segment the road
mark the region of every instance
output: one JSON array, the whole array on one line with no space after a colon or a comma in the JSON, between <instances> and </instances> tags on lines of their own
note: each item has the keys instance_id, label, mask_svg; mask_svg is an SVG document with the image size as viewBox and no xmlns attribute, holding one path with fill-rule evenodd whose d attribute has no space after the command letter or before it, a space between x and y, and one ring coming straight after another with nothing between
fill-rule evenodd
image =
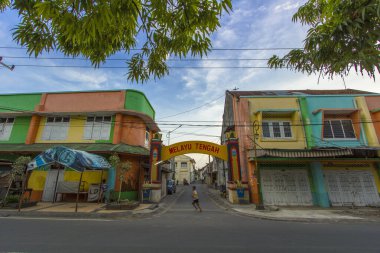
<instances>
[{"instance_id":1,"label":"road","mask_svg":"<svg viewBox=\"0 0 380 253\"><path fill-rule=\"evenodd\" d=\"M206 187L198 184L201 205L204 211L202 213L195 211L191 204L191 186L186 187L182 194L177 193L177 200L167 207L166 211L151 218L118 220L82 220L64 219L0 218L0 252L134 252L191 252L195 253L206 252L210 253L215 252L303 252L332 252L336 253L363 252L380 252L380 224L351 223L315 223L286 222L261 220L228 212L220 208L208 197Z\"/></svg>"}]
</instances>

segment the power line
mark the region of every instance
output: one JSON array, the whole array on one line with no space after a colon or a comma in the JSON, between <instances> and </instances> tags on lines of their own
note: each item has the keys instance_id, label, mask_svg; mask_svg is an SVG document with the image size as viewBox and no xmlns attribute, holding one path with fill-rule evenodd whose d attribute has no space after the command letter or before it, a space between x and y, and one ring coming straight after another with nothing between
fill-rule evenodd
<instances>
[{"instance_id":1,"label":"power line","mask_svg":"<svg viewBox=\"0 0 380 253\"><path fill-rule=\"evenodd\" d=\"M47 68L75 68L102 69L128 69L128 66L118 67L120 66L102 66L96 67L92 66L74 65L48 65L26 64L16 64L17 67L26 67ZM172 69L271 69L270 67L264 66L170 66L167 68ZM285 67L281 67L283 68L276 68L279 69L289 69Z\"/></svg>"},{"instance_id":2,"label":"power line","mask_svg":"<svg viewBox=\"0 0 380 253\"><path fill-rule=\"evenodd\" d=\"M184 58L182 59L172 58L170 59L165 60L168 61L178 61L182 62L201 61L266 61L270 59L268 58ZM3 58L16 59L20 59L41 60L78 60L89 61L89 59L81 57L71 57L73 58L67 57L39 57L33 58L35 57L21 56L3 56ZM110 61L127 61L133 59L131 58L108 58L105 60ZM144 60L149 60L145 58Z\"/></svg>"},{"instance_id":3,"label":"power line","mask_svg":"<svg viewBox=\"0 0 380 253\"><path fill-rule=\"evenodd\" d=\"M162 117L156 120L158 120L168 118L176 116L183 114L199 109L216 101L225 96L224 94L220 96L213 100L211 100L211 101L201 105L201 106L196 107L182 112L167 116Z\"/></svg>"},{"instance_id":4,"label":"power line","mask_svg":"<svg viewBox=\"0 0 380 253\"><path fill-rule=\"evenodd\" d=\"M304 48L286 47L272 47L270 48L213 48L209 50L214 51L259 51L278 50L289 50L298 49L302 49ZM26 47L8 46L0 46L1 49L23 49L23 50L27 49ZM132 48L130 50L136 51L140 51L143 49L137 48Z\"/></svg>"},{"instance_id":5,"label":"power line","mask_svg":"<svg viewBox=\"0 0 380 253\"><path fill-rule=\"evenodd\" d=\"M239 124L227 124L222 121L195 121L197 120L189 121L182 120L180 121L157 121L159 120L153 122L160 125L171 126L180 126L178 125L193 127L227 127L232 125L235 127L252 127L253 123L249 122L248 123L244 122L241 124L237 122ZM68 116L72 119L86 120L87 116L91 117L96 115L86 112L82 112L87 114L83 116L65 115L61 113L61 115L55 115L52 113L48 115L34 111L29 110L25 110L18 108L8 107L4 106L0 106L0 109L16 112L32 113L44 117L61 117ZM301 127L317 125L324 125L324 122L315 122L313 121L309 123L293 123L295 124L290 123L289 125L294 127L299 126ZM352 121L351 119L352 124L367 124L380 123L380 120L363 119L358 121ZM149 123L132 121L120 121L112 120L109 122L103 122L107 124L116 123L129 123L137 125L139 124L144 125L149 125ZM221 122L221 124L189 124L192 122L196 123L199 122ZM213 101L202 105L196 108L187 111L194 110L206 105L212 103ZM106 115L107 117L107 112L103 112L102 116ZM13 115L8 118L16 117L19 115ZM4 111L0 113L9 113L11 112ZM261 123L257 126L263 126ZM214 101L221 98L221 97L215 99ZM181 113L188 112L186 111Z\"/></svg>"}]
</instances>

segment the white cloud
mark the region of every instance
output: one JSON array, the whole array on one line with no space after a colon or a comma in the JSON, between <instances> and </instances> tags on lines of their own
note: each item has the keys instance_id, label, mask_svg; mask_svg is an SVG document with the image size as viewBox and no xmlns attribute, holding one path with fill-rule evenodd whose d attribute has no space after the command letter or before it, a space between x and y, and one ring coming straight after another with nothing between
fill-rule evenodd
<instances>
[{"instance_id":1,"label":"white cloud","mask_svg":"<svg viewBox=\"0 0 380 253\"><path fill-rule=\"evenodd\" d=\"M296 9L300 7L300 3L299 2L293 3L291 1L287 1L287 2L277 5L274 8L275 12L279 12L292 10Z\"/></svg>"}]
</instances>

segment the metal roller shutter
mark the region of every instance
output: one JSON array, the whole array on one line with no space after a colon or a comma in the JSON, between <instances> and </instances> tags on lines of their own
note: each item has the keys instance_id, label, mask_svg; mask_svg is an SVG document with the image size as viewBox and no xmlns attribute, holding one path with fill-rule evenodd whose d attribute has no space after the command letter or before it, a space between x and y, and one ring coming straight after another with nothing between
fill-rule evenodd
<instances>
[{"instance_id":1,"label":"metal roller shutter","mask_svg":"<svg viewBox=\"0 0 380 253\"><path fill-rule=\"evenodd\" d=\"M266 169L262 169L261 172L261 184L264 204L268 205L311 206L312 204L312 198L308 176L306 170L298 169L286 170Z\"/></svg>"},{"instance_id":2,"label":"metal roller shutter","mask_svg":"<svg viewBox=\"0 0 380 253\"><path fill-rule=\"evenodd\" d=\"M380 206L380 200L378 192L376 186L375 181L371 172L367 170L333 170L324 172L326 186L332 206Z\"/></svg>"}]
</instances>

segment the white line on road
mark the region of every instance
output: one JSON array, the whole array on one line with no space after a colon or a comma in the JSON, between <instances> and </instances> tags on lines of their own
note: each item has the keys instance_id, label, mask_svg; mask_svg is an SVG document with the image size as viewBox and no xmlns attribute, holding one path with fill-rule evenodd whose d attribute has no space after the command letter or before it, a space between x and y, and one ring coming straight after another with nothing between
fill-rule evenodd
<instances>
[{"instance_id":1,"label":"white line on road","mask_svg":"<svg viewBox=\"0 0 380 253\"><path fill-rule=\"evenodd\" d=\"M0 219L4 219L23 220L44 220L63 221L90 221L109 222L114 221L116 220L98 219L92 219L86 218L88 219L78 218L62 218L44 217L14 217L10 216L8 217L0 217Z\"/></svg>"}]
</instances>

